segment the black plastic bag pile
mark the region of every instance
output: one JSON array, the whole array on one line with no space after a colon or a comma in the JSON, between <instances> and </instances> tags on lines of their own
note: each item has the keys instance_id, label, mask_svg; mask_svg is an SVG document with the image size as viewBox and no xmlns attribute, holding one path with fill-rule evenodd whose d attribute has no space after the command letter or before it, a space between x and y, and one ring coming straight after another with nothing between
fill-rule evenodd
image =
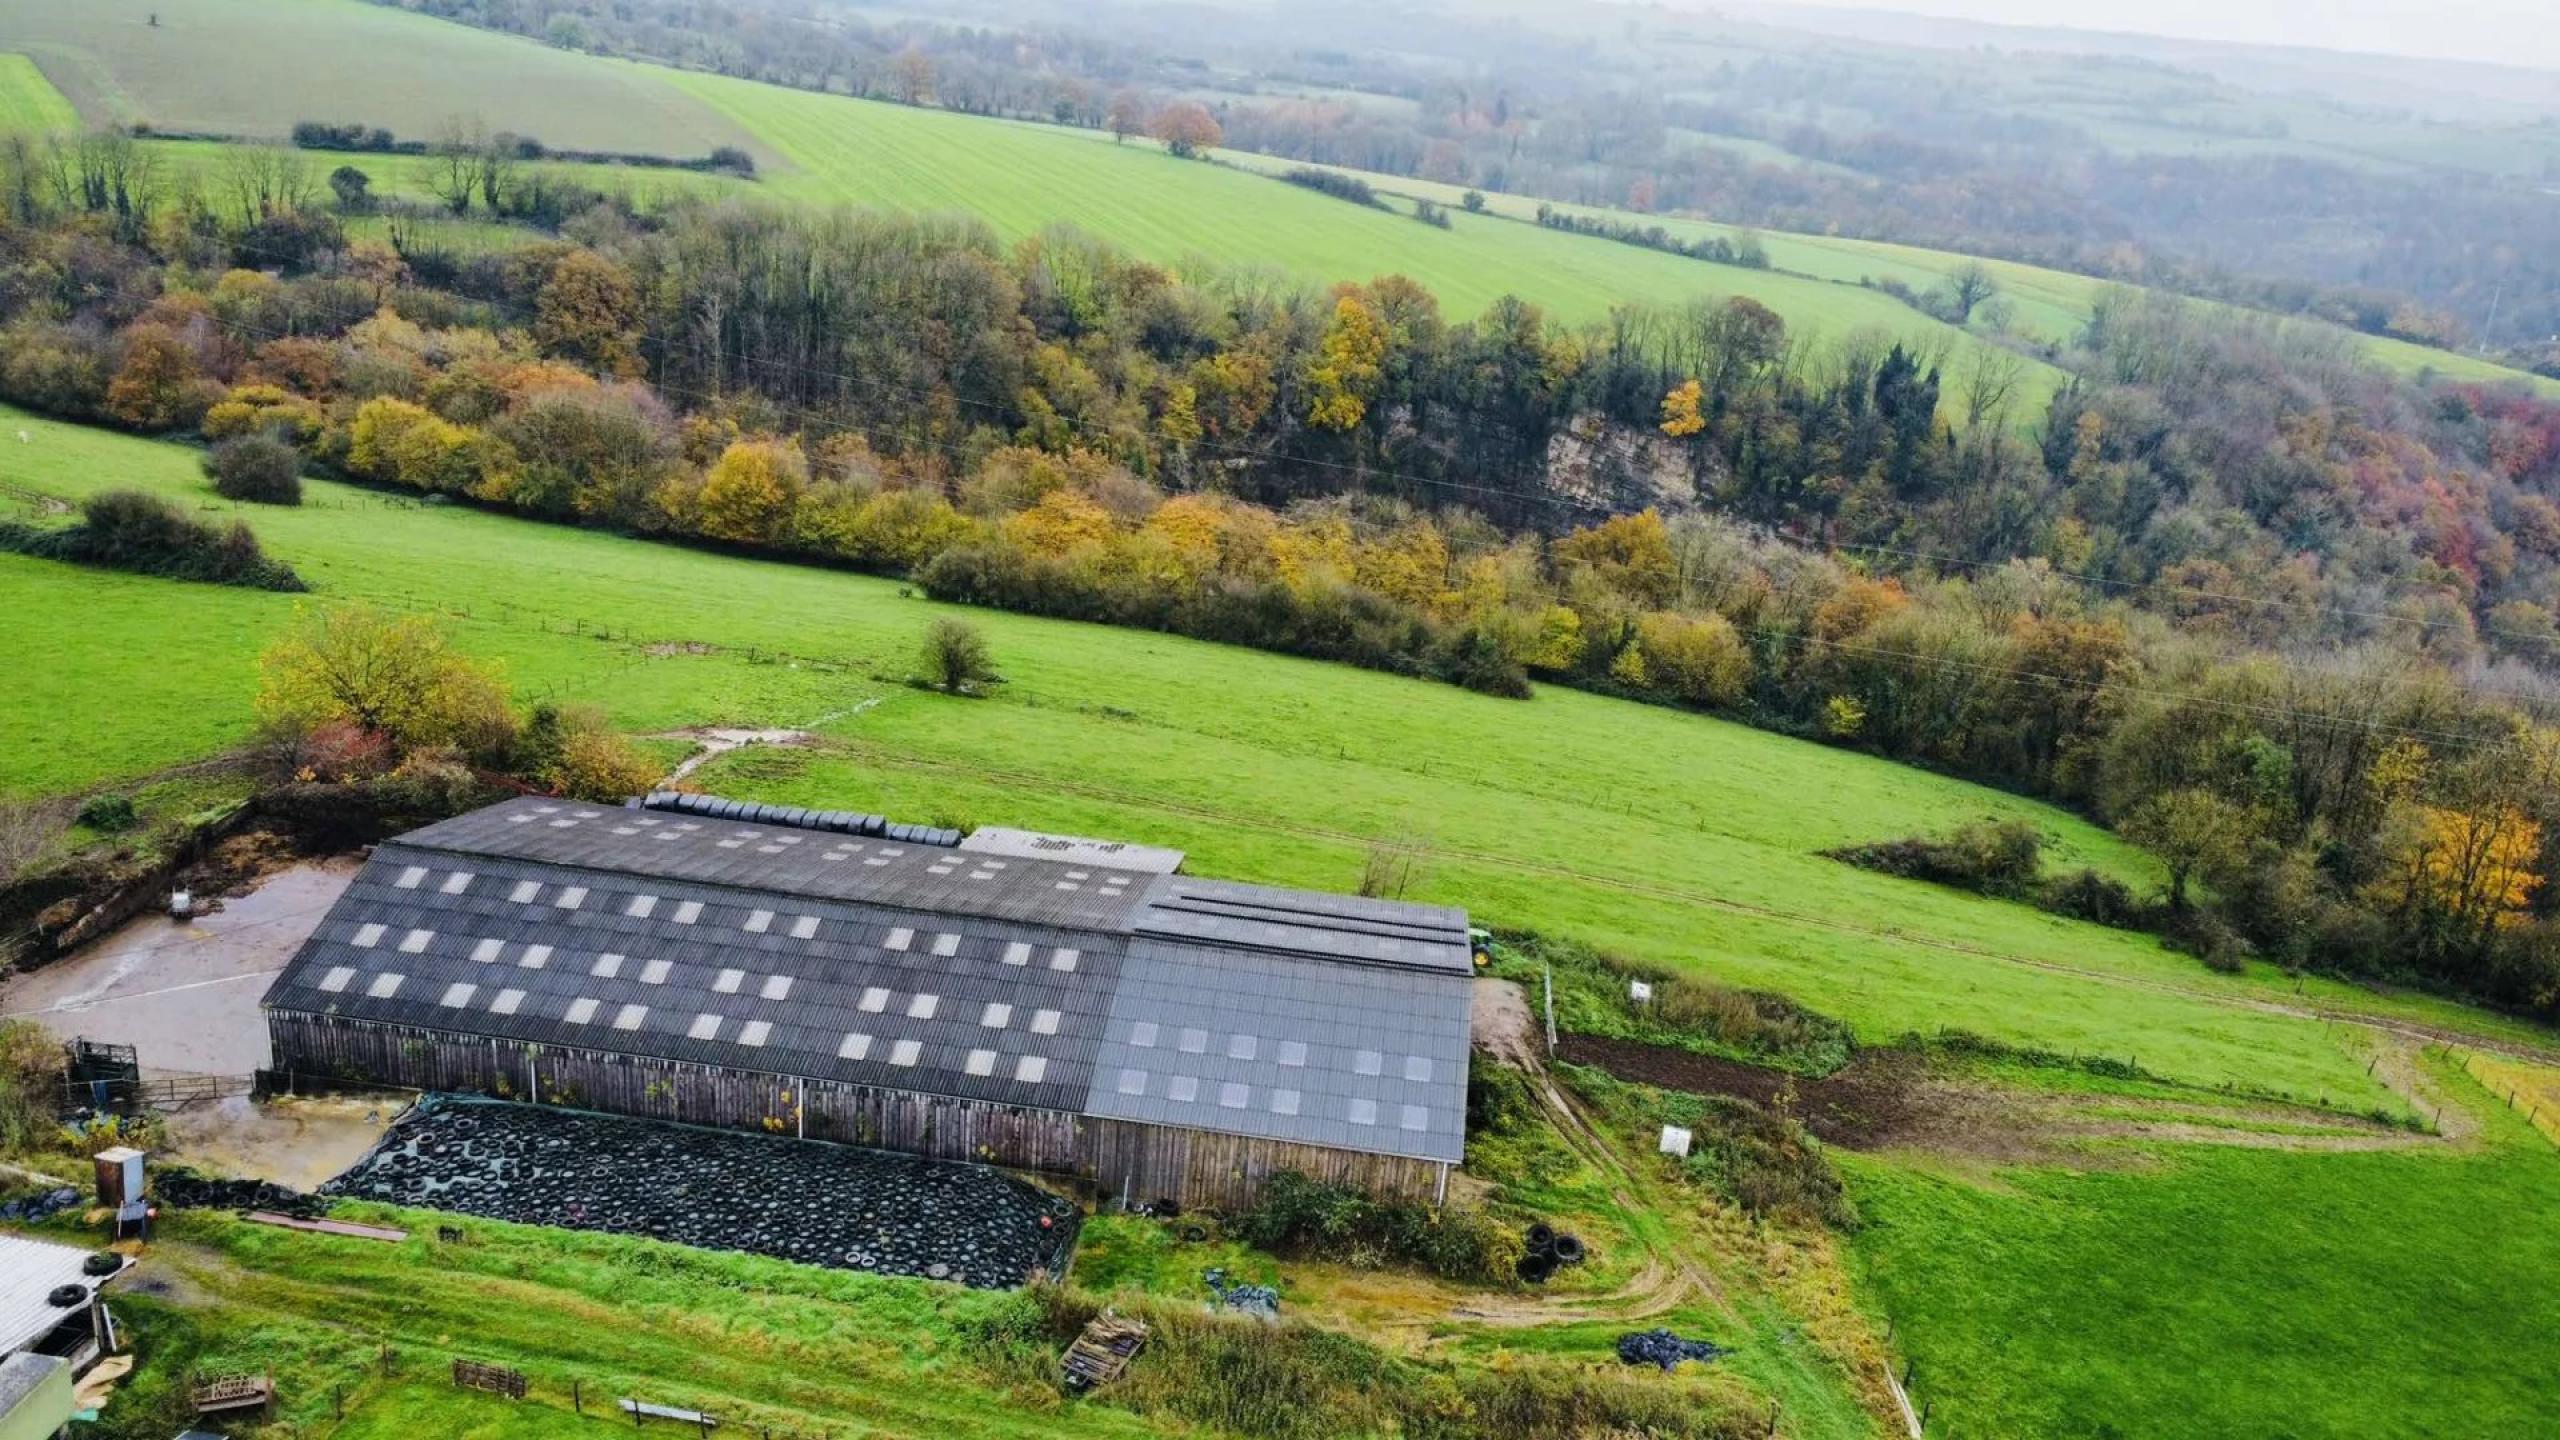
<instances>
[{"instance_id":1,"label":"black plastic bag pile","mask_svg":"<svg viewBox=\"0 0 2560 1440\"><path fill-rule=\"evenodd\" d=\"M1684 1339L1668 1329L1658 1329L1624 1334L1617 1340L1616 1349L1621 1361L1630 1365L1645 1364L1654 1365L1667 1372L1687 1361L1710 1362L1729 1351L1708 1341Z\"/></svg>"}]
</instances>

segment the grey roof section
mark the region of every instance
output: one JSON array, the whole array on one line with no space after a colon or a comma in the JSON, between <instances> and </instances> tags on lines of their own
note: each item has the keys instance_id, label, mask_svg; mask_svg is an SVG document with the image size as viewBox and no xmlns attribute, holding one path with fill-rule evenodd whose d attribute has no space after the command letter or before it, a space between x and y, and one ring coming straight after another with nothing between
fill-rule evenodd
<instances>
[{"instance_id":1,"label":"grey roof section","mask_svg":"<svg viewBox=\"0 0 2560 1440\"><path fill-rule=\"evenodd\" d=\"M681 814L525 797L445 821L381 846L265 997L270 1008L1452 1162L1462 1159L1471 962L1464 911L942 848Z\"/></svg>"},{"instance_id":2,"label":"grey roof section","mask_svg":"<svg viewBox=\"0 0 2560 1440\"><path fill-rule=\"evenodd\" d=\"M0 1420L21 1419L34 1422L37 1416L18 1417L16 1412L55 1372L67 1368L68 1362L59 1357L20 1351L0 1362ZM42 1417L49 1425L66 1424L71 1414L71 1388L66 1384L60 1393L62 1397L59 1416Z\"/></svg>"},{"instance_id":3,"label":"grey roof section","mask_svg":"<svg viewBox=\"0 0 2560 1440\"><path fill-rule=\"evenodd\" d=\"M1066 1111L1080 1110L1119 958L1116 938L966 916L937 920L870 906L734 890L523 861L461 857L397 843L382 845L265 998L275 1008ZM899 1041L916 1042L910 1063L900 1064Z\"/></svg>"},{"instance_id":4,"label":"grey roof section","mask_svg":"<svg viewBox=\"0 0 2560 1440\"><path fill-rule=\"evenodd\" d=\"M1293 957L1139 939L1129 946L1094 1069L1088 1115L1454 1162L1462 1160L1468 1068L1469 979L1415 970L1344 966Z\"/></svg>"},{"instance_id":5,"label":"grey roof section","mask_svg":"<svg viewBox=\"0 0 2560 1440\"><path fill-rule=\"evenodd\" d=\"M1149 878L1037 860L965 854L953 848L526 796L465 814L399 837L403 846L568 865L712 885L1048 924L1121 929Z\"/></svg>"},{"instance_id":6,"label":"grey roof section","mask_svg":"<svg viewBox=\"0 0 2560 1440\"><path fill-rule=\"evenodd\" d=\"M1465 913L1457 909L1174 876L1159 882L1132 926L1138 933L1341 960L1471 974L1472 960Z\"/></svg>"}]
</instances>

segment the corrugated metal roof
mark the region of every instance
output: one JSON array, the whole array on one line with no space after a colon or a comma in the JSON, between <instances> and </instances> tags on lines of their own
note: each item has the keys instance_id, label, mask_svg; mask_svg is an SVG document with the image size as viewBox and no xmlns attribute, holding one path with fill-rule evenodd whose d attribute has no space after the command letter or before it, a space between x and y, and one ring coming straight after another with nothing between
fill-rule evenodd
<instances>
[{"instance_id":1,"label":"corrugated metal roof","mask_svg":"<svg viewBox=\"0 0 2560 1440\"><path fill-rule=\"evenodd\" d=\"M1463 911L874 841L842 835L523 798L433 825L380 847L265 998L274 1008L1449 1161L1462 1154L1470 971Z\"/></svg>"},{"instance_id":2,"label":"corrugated metal roof","mask_svg":"<svg viewBox=\"0 0 2560 1440\"><path fill-rule=\"evenodd\" d=\"M29 1347L67 1318L73 1308L51 1305L46 1296L59 1286L77 1285L93 1293L109 1278L86 1275L83 1269L89 1250L9 1235L0 1235L0 1353L12 1353Z\"/></svg>"}]
</instances>

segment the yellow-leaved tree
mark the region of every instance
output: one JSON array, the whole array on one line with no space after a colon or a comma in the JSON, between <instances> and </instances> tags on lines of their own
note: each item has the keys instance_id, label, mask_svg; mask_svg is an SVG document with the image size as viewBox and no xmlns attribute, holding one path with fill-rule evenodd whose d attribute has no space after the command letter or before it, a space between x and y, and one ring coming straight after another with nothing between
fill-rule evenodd
<instances>
[{"instance_id":1,"label":"yellow-leaved tree","mask_svg":"<svg viewBox=\"0 0 2560 1440\"><path fill-rule=\"evenodd\" d=\"M744 543L765 543L776 537L807 482L807 463L796 443L786 440L741 440L727 446L705 475L694 500L694 519L701 533L712 538Z\"/></svg>"},{"instance_id":2,"label":"yellow-leaved tree","mask_svg":"<svg viewBox=\"0 0 2560 1440\"><path fill-rule=\"evenodd\" d=\"M432 746L451 746L480 756L498 753L509 743L513 727L505 687L493 668L459 655L434 621L418 615L393 615L361 605L309 609L261 657L261 683L254 707L261 721L278 733L305 734L324 725L339 724L382 735L403 751Z\"/></svg>"},{"instance_id":3,"label":"yellow-leaved tree","mask_svg":"<svg viewBox=\"0 0 2560 1440\"><path fill-rule=\"evenodd\" d=\"M1666 393L1661 404L1661 432L1678 439L1693 436L1704 430L1707 425L1702 411L1703 391L1700 382L1693 377Z\"/></svg>"},{"instance_id":4,"label":"yellow-leaved tree","mask_svg":"<svg viewBox=\"0 0 2560 1440\"><path fill-rule=\"evenodd\" d=\"M1382 376L1386 347L1386 329L1380 318L1354 294L1339 294L1333 314L1308 371L1309 405L1308 422L1316 428L1347 432L1361 425Z\"/></svg>"}]
</instances>

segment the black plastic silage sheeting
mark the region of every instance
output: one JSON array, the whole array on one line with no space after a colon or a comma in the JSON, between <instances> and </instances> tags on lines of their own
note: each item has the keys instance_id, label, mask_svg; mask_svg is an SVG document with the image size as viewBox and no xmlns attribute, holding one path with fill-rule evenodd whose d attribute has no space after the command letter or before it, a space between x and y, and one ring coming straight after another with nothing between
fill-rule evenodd
<instances>
[{"instance_id":1,"label":"black plastic silage sheeting","mask_svg":"<svg viewBox=\"0 0 2560 1440\"><path fill-rule=\"evenodd\" d=\"M390 1129L367 1157L322 1188L325 1193L526 1223L639 1235L705 1248L744 1251L810 1264L946 1280L981 1288L1017 1287L1037 1268L1063 1274L1079 1215L1069 1202L986 1167L831 1145L518 1104L431 1097Z\"/></svg>"},{"instance_id":2,"label":"black plastic silage sheeting","mask_svg":"<svg viewBox=\"0 0 2560 1440\"><path fill-rule=\"evenodd\" d=\"M1726 1348L1707 1341L1684 1339L1668 1329L1658 1329L1624 1334L1617 1340L1616 1349L1622 1363L1654 1365L1667 1372L1675 1369L1685 1361L1709 1362L1729 1352Z\"/></svg>"}]
</instances>

